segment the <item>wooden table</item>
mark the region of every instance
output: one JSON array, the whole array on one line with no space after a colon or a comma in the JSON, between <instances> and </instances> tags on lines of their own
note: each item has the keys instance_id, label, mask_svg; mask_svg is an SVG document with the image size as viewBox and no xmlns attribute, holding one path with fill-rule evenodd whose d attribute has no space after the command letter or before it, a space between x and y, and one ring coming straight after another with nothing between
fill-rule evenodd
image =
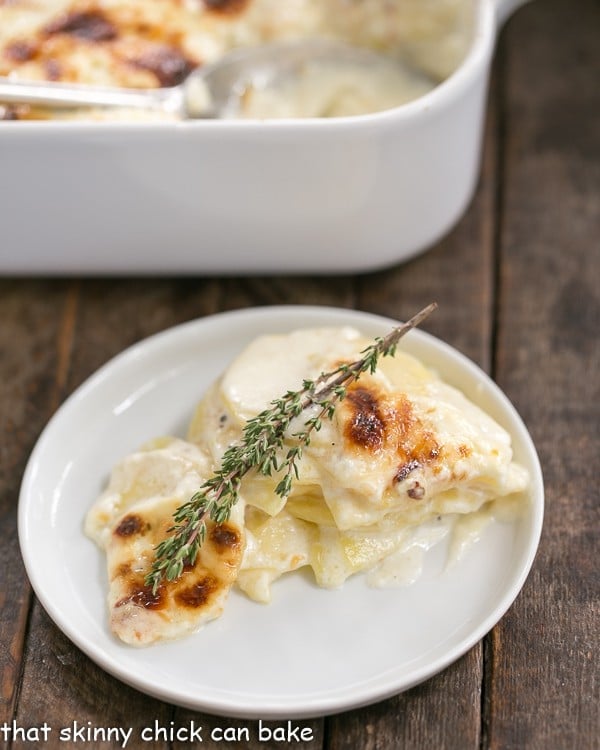
<instances>
[{"instance_id":1,"label":"wooden table","mask_svg":"<svg viewBox=\"0 0 600 750\"><path fill-rule=\"evenodd\" d=\"M221 743L207 741L209 727L247 727L255 738L256 723L199 715L149 698L113 680L80 653L51 622L30 590L20 557L16 531L18 490L28 455L46 421L75 387L110 357L139 339L172 325L221 310L279 303L307 303L356 308L404 319L434 298L442 309L424 326L468 355L488 371L512 399L528 425L539 450L546 481L547 511L541 546L530 577L513 607L489 635L449 669L418 687L373 706L339 715L296 723L311 730L314 739L297 746L333 750L414 748L582 750L600 747L598 675L598 466L600 283L597 245L600 232L598 101L600 8L595 0L540 0L520 10L502 33L494 71L482 174L477 196L459 225L427 254L396 268L360 276L87 280L5 279L0 281L0 397L2 428L0 455L0 748L37 746L3 738L2 725L63 727L73 723L141 728L156 719L163 725L186 726L192 718L206 728L202 747L283 747L289 743ZM185 748L186 742L146 742L131 739L128 748ZM39 747L67 747L55 734Z\"/></svg>"}]
</instances>

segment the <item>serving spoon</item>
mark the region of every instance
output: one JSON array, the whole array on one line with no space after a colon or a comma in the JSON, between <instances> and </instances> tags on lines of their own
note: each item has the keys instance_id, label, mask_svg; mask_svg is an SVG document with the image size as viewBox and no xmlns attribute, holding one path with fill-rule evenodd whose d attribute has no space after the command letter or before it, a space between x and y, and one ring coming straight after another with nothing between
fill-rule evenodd
<instances>
[{"instance_id":1,"label":"serving spoon","mask_svg":"<svg viewBox=\"0 0 600 750\"><path fill-rule=\"evenodd\" d=\"M99 106L151 110L173 114L183 119L218 118L233 114L239 107L244 91L250 86L265 87L300 74L307 63L337 63L365 66L388 66L400 65L398 61L363 48L358 48L342 42L323 39L305 39L305 40L283 41L236 49L222 57L219 61L195 69L181 84L169 88L143 89L105 87L59 82L33 82L10 78L0 78L0 102L34 104L60 108Z\"/></svg>"}]
</instances>

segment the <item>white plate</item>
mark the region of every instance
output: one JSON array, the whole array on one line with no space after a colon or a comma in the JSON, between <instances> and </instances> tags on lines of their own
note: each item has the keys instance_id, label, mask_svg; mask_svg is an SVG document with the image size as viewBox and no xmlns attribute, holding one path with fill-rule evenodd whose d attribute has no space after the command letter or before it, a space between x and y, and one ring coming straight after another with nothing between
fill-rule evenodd
<instances>
[{"instance_id":1,"label":"white plate","mask_svg":"<svg viewBox=\"0 0 600 750\"><path fill-rule=\"evenodd\" d=\"M106 581L103 556L82 531L83 519L117 461L149 438L166 433L184 435L194 406L205 388L252 338L259 334L320 325L354 325L370 336L385 334L394 321L359 312L330 308L283 306L224 313L173 328L133 346L101 368L66 401L47 426L34 449L23 480L19 511L19 533L23 557L33 587L44 608L62 631L98 665L127 684L163 700L209 713L250 718L297 718L327 714L367 704L407 689L443 669L474 645L500 619L520 591L532 563L539 539L543 512L543 483L537 455L525 426L504 395L479 368L450 347L422 331L411 331L402 344L489 411L513 436L516 458L528 467L534 481L530 506L518 523L492 525L463 561L445 571L440 550L428 553L424 576L414 586L389 590L369 589L360 575L335 592L318 589L306 575L293 575L275 585L273 602L265 607L233 591L222 617L184 640L141 649L124 646L109 634L105 607Z\"/></svg>"}]
</instances>

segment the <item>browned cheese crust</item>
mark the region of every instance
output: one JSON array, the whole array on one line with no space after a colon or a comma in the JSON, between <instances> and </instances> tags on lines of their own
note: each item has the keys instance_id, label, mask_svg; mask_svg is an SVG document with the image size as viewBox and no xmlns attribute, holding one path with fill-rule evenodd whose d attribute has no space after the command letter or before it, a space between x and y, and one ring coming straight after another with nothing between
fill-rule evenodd
<instances>
[{"instance_id":1,"label":"browned cheese crust","mask_svg":"<svg viewBox=\"0 0 600 750\"><path fill-rule=\"evenodd\" d=\"M231 520L217 526L210 521L207 525L207 536L194 565L187 565L181 577L175 581L163 581L155 593L144 581L154 555L154 549L166 536L173 522L171 513L176 507L166 508L164 503L160 503L154 508L143 508L127 513L116 523L107 549L109 581L109 605L111 630L122 640L132 645L146 645L160 639L177 637L191 631L221 614L226 597L237 576L244 549L244 530Z\"/></svg>"}]
</instances>

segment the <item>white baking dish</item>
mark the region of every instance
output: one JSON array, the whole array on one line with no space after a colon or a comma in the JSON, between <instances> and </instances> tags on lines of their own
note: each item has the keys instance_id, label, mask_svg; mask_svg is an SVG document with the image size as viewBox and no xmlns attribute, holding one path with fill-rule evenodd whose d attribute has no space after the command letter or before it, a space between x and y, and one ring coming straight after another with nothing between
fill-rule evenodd
<instances>
[{"instance_id":1,"label":"white baking dish","mask_svg":"<svg viewBox=\"0 0 600 750\"><path fill-rule=\"evenodd\" d=\"M26 122L0 124L0 226L0 270L3 274L254 273L326 273L370 270L400 262L426 249L451 228L468 206L477 180L489 69L499 25L523 0L480 0L473 43L464 61L453 74L430 93L413 102L385 112L350 118L301 120L160 122L156 123Z\"/></svg>"}]
</instances>

